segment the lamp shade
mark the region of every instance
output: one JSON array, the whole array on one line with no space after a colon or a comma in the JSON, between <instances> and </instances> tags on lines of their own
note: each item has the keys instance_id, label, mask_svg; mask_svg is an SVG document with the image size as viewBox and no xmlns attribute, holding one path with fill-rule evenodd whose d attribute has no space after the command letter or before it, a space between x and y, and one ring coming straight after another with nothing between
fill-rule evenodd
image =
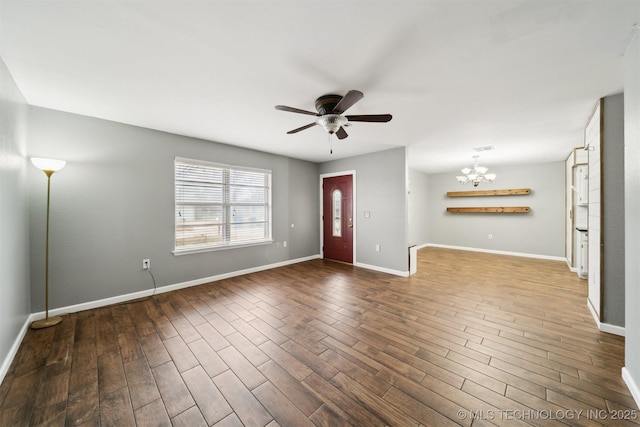
<instances>
[{"instance_id":1,"label":"lamp shade","mask_svg":"<svg viewBox=\"0 0 640 427\"><path fill-rule=\"evenodd\" d=\"M62 160L44 158L40 158L32 157L31 160L34 166L44 171L51 171L56 172L62 169L66 165L66 161Z\"/></svg>"}]
</instances>

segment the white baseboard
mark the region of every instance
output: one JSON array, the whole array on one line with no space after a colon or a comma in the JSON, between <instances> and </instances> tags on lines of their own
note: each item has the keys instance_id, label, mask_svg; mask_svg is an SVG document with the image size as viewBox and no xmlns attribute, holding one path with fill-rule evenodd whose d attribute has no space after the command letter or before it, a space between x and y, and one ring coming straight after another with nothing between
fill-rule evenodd
<instances>
[{"instance_id":1,"label":"white baseboard","mask_svg":"<svg viewBox=\"0 0 640 427\"><path fill-rule=\"evenodd\" d=\"M280 267L320 258L319 254L311 256L275 263L250 268L193 280L155 288L155 294L162 293L221 280L252 273ZM119 303L145 297L154 294L154 289L152 289L136 292L84 303L49 310L50 316L57 316ZM30 317L31 321L40 319L45 317L45 312L33 313Z\"/></svg>"},{"instance_id":2,"label":"white baseboard","mask_svg":"<svg viewBox=\"0 0 640 427\"><path fill-rule=\"evenodd\" d=\"M310 256L261 266L230 272L208 277L166 286L157 289L156 293L166 292L217 281L225 279L276 268L320 258L319 254Z\"/></svg>"},{"instance_id":3,"label":"white baseboard","mask_svg":"<svg viewBox=\"0 0 640 427\"><path fill-rule=\"evenodd\" d=\"M627 368L623 366L622 371L622 377L626 384L629 390L637 405L640 406L640 387L636 382Z\"/></svg>"},{"instance_id":4,"label":"white baseboard","mask_svg":"<svg viewBox=\"0 0 640 427\"><path fill-rule=\"evenodd\" d=\"M353 265L360 268L363 268L376 271L385 273L397 276L405 277L409 277L409 271L403 271L390 269L378 266L371 265L362 263L354 263Z\"/></svg>"},{"instance_id":5,"label":"white baseboard","mask_svg":"<svg viewBox=\"0 0 640 427\"><path fill-rule=\"evenodd\" d=\"M599 322L598 327L600 331L620 336L625 337L625 328L616 325L612 325L607 323L600 323Z\"/></svg>"},{"instance_id":6,"label":"white baseboard","mask_svg":"<svg viewBox=\"0 0 640 427\"><path fill-rule=\"evenodd\" d=\"M11 364L14 359L23 340L30 326L32 320L32 314L26 320L18 334L15 339L8 353L0 366L0 384L3 381L9 369Z\"/></svg>"},{"instance_id":7,"label":"white baseboard","mask_svg":"<svg viewBox=\"0 0 640 427\"><path fill-rule=\"evenodd\" d=\"M428 243L420 246L420 248L429 246L434 247L480 252L490 253L504 255L516 256L534 258L567 262L566 258L560 257L512 252L491 250L476 248ZM599 319L590 303L587 300L587 305L600 331L625 337L625 328L615 325L600 322ZM571 272L576 270L570 268Z\"/></svg>"},{"instance_id":8,"label":"white baseboard","mask_svg":"<svg viewBox=\"0 0 640 427\"><path fill-rule=\"evenodd\" d=\"M320 258L319 254L310 256L276 263L251 268L217 275L190 281L160 287L155 290L156 294L217 281L229 278L289 265ZM57 316L76 312L110 305L145 297L154 294L154 289L141 291L117 296L59 308L49 310L49 316ZM9 352L0 365L0 384L4 378L30 326L33 321L45 318L45 311L34 313L29 315L16 338Z\"/></svg>"},{"instance_id":9,"label":"white baseboard","mask_svg":"<svg viewBox=\"0 0 640 427\"><path fill-rule=\"evenodd\" d=\"M535 254L495 250L488 249L459 246L447 245L431 243L428 243L421 246L422 247L427 247L427 246L443 248L487 253L503 255L524 257L550 260L559 261L566 261L566 257Z\"/></svg>"},{"instance_id":10,"label":"white baseboard","mask_svg":"<svg viewBox=\"0 0 640 427\"><path fill-rule=\"evenodd\" d=\"M587 306L597 326L600 331L620 336L625 337L625 328L615 325L600 322L599 317L596 312L591 303L587 298Z\"/></svg>"}]
</instances>

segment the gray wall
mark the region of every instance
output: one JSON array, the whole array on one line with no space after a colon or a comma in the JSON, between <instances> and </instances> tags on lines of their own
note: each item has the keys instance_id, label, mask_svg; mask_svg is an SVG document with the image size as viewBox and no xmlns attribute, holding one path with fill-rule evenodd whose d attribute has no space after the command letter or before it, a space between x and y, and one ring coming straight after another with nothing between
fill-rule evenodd
<instances>
[{"instance_id":1,"label":"gray wall","mask_svg":"<svg viewBox=\"0 0 640 427\"><path fill-rule=\"evenodd\" d=\"M602 141L601 145L602 187L602 235L604 246L602 257L602 322L624 327L625 313L625 284L624 265L625 261L624 200L624 102L622 94L602 98Z\"/></svg>"},{"instance_id":2,"label":"gray wall","mask_svg":"<svg viewBox=\"0 0 640 427\"><path fill-rule=\"evenodd\" d=\"M481 184L477 189L531 188L531 194L519 196L471 197L448 198L446 192L473 190L471 186L461 186L456 180L456 172L429 175L429 194L431 202L428 213L430 243L556 257L562 257L564 253L564 162L547 163L501 167L494 167L490 164L485 164L497 177L493 184ZM448 213L445 208L457 206L529 206L532 210L528 213ZM492 240L487 239L489 234L493 236Z\"/></svg>"},{"instance_id":3,"label":"gray wall","mask_svg":"<svg viewBox=\"0 0 640 427\"><path fill-rule=\"evenodd\" d=\"M634 387L636 403L640 405L640 347L640 281L640 214L640 150L640 42L639 35L636 31L632 40L625 54L624 110L625 138L624 182L625 190L625 297L625 372L627 384Z\"/></svg>"},{"instance_id":4,"label":"gray wall","mask_svg":"<svg viewBox=\"0 0 640 427\"><path fill-rule=\"evenodd\" d=\"M27 173L30 163L26 158L26 103L4 63L0 58L0 314L0 364L7 359L13 345L30 313L29 243ZM36 291L42 294L44 286L40 281L36 286ZM8 366L1 366L0 375L1 380Z\"/></svg>"},{"instance_id":5,"label":"gray wall","mask_svg":"<svg viewBox=\"0 0 640 427\"><path fill-rule=\"evenodd\" d=\"M68 160L67 166L52 177L50 283L50 308L61 307L152 289L151 276L141 269L142 258L150 258L152 271L159 287L319 254L319 239L317 226L319 219L317 164L265 153L98 119L35 107L29 107L29 155ZM273 244L177 256L171 254L174 247L174 160L176 156L273 170L273 192ZM31 239L32 311L43 310L44 302L39 287L44 275L44 218L46 195L46 180L41 172L32 167L29 171L31 208L30 213Z\"/></svg>"},{"instance_id":6,"label":"gray wall","mask_svg":"<svg viewBox=\"0 0 640 427\"><path fill-rule=\"evenodd\" d=\"M407 186L406 147L400 147L393 149L345 159L322 163L319 170L323 174L355 170L356 174L356 257L354 264L364 264L401 272L408 272L407 215ZM371 212L370 218L364 218L364 211ZM380 244L381 251L376 253L375 244Z\"/></svg>"},{"instance_id":7,"label":"gray wall","mask_svg":"<svg viewBox=\"0 0 640 427\"><path fill-rule=\"evenodd\" d=\"M408 226L409 230L408 237L409 244L422 245L429 242L429 223L428 219L429 199L429 176L422 172L409 169L408 220Z\"/></svg>"}]
</instances>

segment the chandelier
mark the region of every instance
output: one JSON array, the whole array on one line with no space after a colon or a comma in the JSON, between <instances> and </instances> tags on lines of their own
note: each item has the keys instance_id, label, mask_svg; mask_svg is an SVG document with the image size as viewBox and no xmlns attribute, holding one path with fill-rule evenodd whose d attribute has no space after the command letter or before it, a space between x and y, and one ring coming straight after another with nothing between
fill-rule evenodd
<instances>
[{"instance_id":1,"label":"chandelier","mask_svg":"<svg viewBox=\"0 0 640 427\"><path fill-rule=\"evenodd\" d=\"M494 181L497 175L493 173L486 173L489 169L485 167L478 166L478 159L479 155L473 155L474 161L473 169L467 168L460 169L464 175L460 176L456 176L457 180L462 184L465 184L471 182L475 188L482 182L487 182L489 183Z\"/></svg>"}]
</instances>

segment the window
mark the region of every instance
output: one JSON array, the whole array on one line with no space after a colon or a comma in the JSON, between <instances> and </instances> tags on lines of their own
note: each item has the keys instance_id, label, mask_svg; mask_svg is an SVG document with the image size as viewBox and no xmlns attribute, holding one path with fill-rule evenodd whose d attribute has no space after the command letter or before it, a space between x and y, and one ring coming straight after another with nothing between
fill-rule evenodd
<instances>
[{"instance_id":1,"label":"window","mask_svg":"<svg viewBox=\"0 0 640 427\"><path fill-rule=\"evenodd\" d=\"M175 253L199 251L270 242L271 238L271 171L239 167L181 158L175 158Z\"/></svg>"},{"instance_id":2,"label":"window","mask_svg":"<svg viewBox=\"0 0 640 427\"><path fill-rule=\"evenodd\" d=\"M332 233L333 237L342 237L342 195L340 189L335 189L333 192L332 202L333 202L332 210L333 212L333 229Z\"/></svg>"}]
</instances>

